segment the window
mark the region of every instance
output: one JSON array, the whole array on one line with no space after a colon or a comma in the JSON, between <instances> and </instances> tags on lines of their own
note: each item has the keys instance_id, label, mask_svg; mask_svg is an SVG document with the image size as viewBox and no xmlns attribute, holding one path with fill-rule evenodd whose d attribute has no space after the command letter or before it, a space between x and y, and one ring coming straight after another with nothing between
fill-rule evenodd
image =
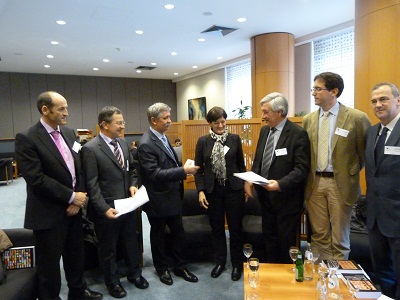
<instances>
[{"instance_id":1,"label":"window","mask_svg":"<svg viewBox=\"0 0 400 300\"><path fill-rule=\"evenodd\" d=\"M343 104L350 107L354 107L354 30L352 29L348 31L338 34L313 42L313 51L314 55L313 64L313 74L312 78L319 73L330 71L341 75L344 81L344 89L342 94L338 100ZM311 111L315 111L318 107L314 105L312 100Z\"/></svg>"},{"instance_id":2,"label":"window","mask_svg":"<svg viewBox=\"0 0 400 300\"><path fill-rule=\"evenodd\" d=\"M238 110L237 109L244 106L250 106L250 108L252 104L251 93L251 65L250 61L245 61L232 66L230 66L225 68L225 88L226 86L225 95L225 109L229 119L236 119L238 118L237 114ZM248 110L244 117L247 118L252 118L251 110ZM231 111L236 110L235 113Z\"/></svg>"}]
</instances>

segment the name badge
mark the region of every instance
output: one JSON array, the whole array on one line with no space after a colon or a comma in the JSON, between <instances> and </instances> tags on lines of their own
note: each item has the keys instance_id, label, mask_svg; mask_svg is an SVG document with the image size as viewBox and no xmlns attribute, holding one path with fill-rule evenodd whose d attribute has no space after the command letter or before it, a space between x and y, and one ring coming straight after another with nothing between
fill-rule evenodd
<instances>
[{"instance_id":1,"label":"name badge","mask_svg":"<svg viewBox=\"0 0 400 300\"><path fill-rule=\"evenodd\" d=\"M349 133L349 131L344 129L340 128L337 127L335 131L335 134L343 137L347 137Z\"/></svg>"},{"instance_id":2,"label":"name badge","mask_svg":"<svg viewBox=\"0 0 400 300\"><path fill-rule=\"evenodd\" d=\"M72 149L74 152L79 153L79 152L82 147L79 143L75 141L73 145Z\"/></svg>"},{"instance_id":3,"label":"name badge","mask_svg":"<svg viewBox=\"0 0 400 300\"><path fill-rule=\"evenodd\" d=\"M287 155L287 149L285 148L280 148L282 149L277 149L275 150L275 154L276 156L280 156Z\"/></svg>"},{"instance_id":4,"label":"name badge","mask_svg":"<svg viewBox=\"0 0 400 300\"><path fill-rule=\"evenodd\" d=\"M400 147L396 146L385 146L384 149L384 154L391 155L400 155Z\"/></svg>"},{"instance_id":5,"label":"name badge","mask_svg":"<svg viewBox=\"0 0 400 300\"><path fill-rule=\"evenodd\" d=\"M226 155L226 153L231 149L229 147L225 145L224 148L224 155Z\"/></svg>"}]
</instances>

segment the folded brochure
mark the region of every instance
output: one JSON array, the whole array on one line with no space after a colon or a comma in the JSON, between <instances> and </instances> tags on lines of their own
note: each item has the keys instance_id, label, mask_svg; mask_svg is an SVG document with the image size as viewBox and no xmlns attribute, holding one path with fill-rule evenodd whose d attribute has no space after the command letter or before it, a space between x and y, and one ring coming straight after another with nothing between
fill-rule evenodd
<instances>
[{"instance_id":1,"label":"folded brochure","mask_svg":"<svg viewBox=\"0 0 400 300\"><path fill-rule=\"evenodd\" d=\"M264 185L268 184L268 179L265 178L251 171L247 171L249 172L235 173L233 173L233 175L243 180L260 185Z\"/></svg>"}]
</instances>

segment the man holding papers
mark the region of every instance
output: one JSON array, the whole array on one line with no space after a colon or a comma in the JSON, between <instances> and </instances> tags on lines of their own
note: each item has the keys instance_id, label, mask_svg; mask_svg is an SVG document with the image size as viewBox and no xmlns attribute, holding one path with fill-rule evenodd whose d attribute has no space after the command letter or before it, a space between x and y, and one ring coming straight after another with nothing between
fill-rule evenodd
<instances>
[{"instance_id":1,"label":"man holding papers","mask_svg":"<svg viewBox=\"0 0 400 300\"><path fill-rule=\"evenodd\" d=\"M296 235L299 229L301 213L303 209L303 199L304 186L310 164L310 143L306 131L287 119L288 105L286 98L282 94L274 92L264 97L260 102L262 113L262 117L266 124L261 130L252 169L254 173L268 179L268 184L262 185L254 185L261 203L262 215L262 228L266 246L267 262L274 263L292 263L287 250L296 244ZM253 185L249 181L246 185Z\"/></svg>"},{"instance_id":2,"label":"man holding papers","mask_svg":"<svg viewBox=\"0 0 400 300\"><path fill-rule=\"evenodd\" d=\"M88 142L82 149L83 165L89 202L88 214L90 219L94 221L96 234L99 241L99 255L100 265L103 271L105 283L111 296L115 298L121 298L126 296L126 292L121 284L116 263L117 244L121 242L124 252L124 258L127 269L127 279L138 288L145 289L150 284L142 277L139 262L139 253L136 235L136 217L134 211L117 217L118 212L114 206L114 200L132 197L137 191L137 179L136 172L133 166L133 159L130 154L128 143L120 137L125 124L122 113L117 107L107 106L102 109L98 117L98 123L100 127L100 132L98 136Z\"/></svg>"}]
</instances>

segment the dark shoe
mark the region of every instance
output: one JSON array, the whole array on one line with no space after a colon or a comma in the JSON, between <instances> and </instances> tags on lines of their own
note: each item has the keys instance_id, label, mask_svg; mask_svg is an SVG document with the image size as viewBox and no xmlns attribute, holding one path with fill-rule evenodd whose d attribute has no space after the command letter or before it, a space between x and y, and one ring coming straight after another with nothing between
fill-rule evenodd
<instances>
[{"instance_id":1,"label":"dark shoe","mask_svg":"<svg viewBox=\"0 0 400 300\"><path fill-rule=\"evenodd\" d=\"M226 268L222 265L217 264L213 269L211 272L211 277L216 278L220 276L221 274L225 269Z\"/></svg>"},{"instance_id":2,"label":"dark shoe","mask_svg":"<svg viewBox=\"0 0 400 300\"><path fill-rule=\"evenodd\" d=\"M232 271L231 278L233 281L237 281L241 279L241 275L242 273L240 268L236 267L234 267Z\"/></svg>"},{"instance_id":3,"label":"dark shoe","mask_svg":"<svg viewBox=\"0 0 400 300\"><path fill-rule=\"evenodd\" d=\"M184 270L174 270L174 274L179 277L181 277L185 280L189 282L198 282L198 278L192 273L188 270L186 269L182 269Z\"/></svg>"},{"instance_id":4,"label":"dark shoe","mask_svg":"<svg viewBox=\"0 0 400 300\"><path fill-rule=\"evenodd\" d=\"M103 296L101 293L93 291L89 289L85 289L82 295L78 297L74 297L68 296L68 300L100 300L104 297Z\"/></svg>"},{"instance_id":5,"label":"dark shoe","mask_svg":"<svg viewBox=\"0 0 400 300\"><path fill-rule=\"evenodd\" d=\"M122 298L126 296L127 294L123 287L119 284L111 286L109 286L107 288L110 295L115 298Z\"/></svg>"},{"instance_id":6,"label":"dark shoe","mask_svg":"<svg viewBox=\"0 0 400 300\"><path fill-rule=\"evenodd\" d=\"M173 283L172 277L171 276L168 270L160 273L158 273L158 274L161 282L168 285L172 285Z\"/></svg>"},{"instance_id":7,"label":"dark shoe","mask_svg":"<svg viewBox=\"0 0 400 300\"><path fill-rule=\"evenodd\" d=\"M138 278L132 279L128 278L128 281L134 284L137 288L141 289L145 289L149 287L149 283L148 282L143 276L139 276Z\"/></svg>"}]
</instances>

